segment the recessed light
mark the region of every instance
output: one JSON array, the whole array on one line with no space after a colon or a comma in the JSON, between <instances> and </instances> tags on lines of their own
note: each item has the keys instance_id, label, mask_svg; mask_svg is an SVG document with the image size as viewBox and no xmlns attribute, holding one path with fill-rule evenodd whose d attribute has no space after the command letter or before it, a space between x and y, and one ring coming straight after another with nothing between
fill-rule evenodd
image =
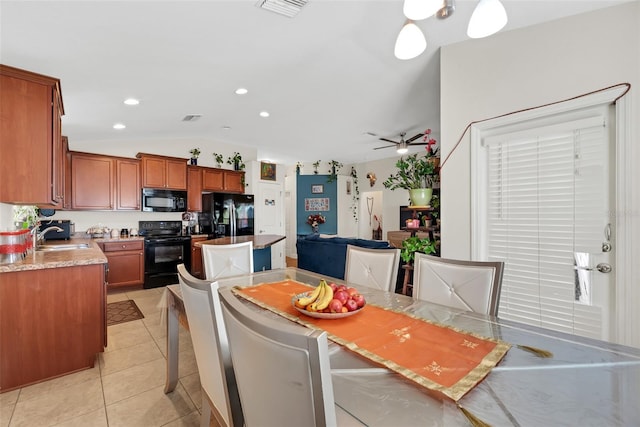
<instances>
[{"instance_id":1,"label":"recessed light","mask_svg":"<svg viewBox=\"0 0 640 427\"><path fill-rule=\"evenodd\" d=\"M266 117L265 118L270 116L270 115L267 111L263 111L258 114L262 117Z\"/></svg>"},{"instance_id":2,"label":"recessed light","mask_svg":"<svg viewBox=\"0 0 640 427\"><path fill-rule=\"evenodd\" d=\"M137 105L141 102L137 99L131 98L129 98L124 101L124 104L132 106Z\"/></svg>"},{"instance_id":3,"label":"recessed light","mask_svg":"<svg viewBox=\"0 0 640 427\"><path fill-rule=\"evenodd\" d=\"M248 90L245 88L240 88L236 89L235 93L239 95L243 95L248 93Z\"/></svg>"},{"instance_id":4,"label":"recessed light","mask_svg":"<svg viewBox=\"0 0 640 427\"><path fill-rule=\"evenodd\" d=\"M231 130L231 126L222 126L222 129L225 130Z\"/></svg>"},{"instance_id":5,"label":"recessed light","mask_svg":"<svg viewBox=\"0 0 640 427\"><path fill-rule=\"evenodd\" d=\"M123 124L121 123L117 123L113 125L113 128L119 130L124 129L127 127Z\"/></svg>"}]
</instances>

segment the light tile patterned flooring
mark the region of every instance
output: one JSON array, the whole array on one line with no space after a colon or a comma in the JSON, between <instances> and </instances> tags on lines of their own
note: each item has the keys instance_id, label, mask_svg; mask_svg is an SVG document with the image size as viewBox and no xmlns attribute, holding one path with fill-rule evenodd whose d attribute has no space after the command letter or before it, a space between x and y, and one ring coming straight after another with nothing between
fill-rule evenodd
<instances>
[{"instance_id":1,"label":"light tile patterned flooring","mask_svg":"<svg viewBox=\"0 0 640 427\"><path fill-rule=\"evenodd\" d=\"M133 299L144 314L145 319L114 325L108 327L108 347L97 358L94 368L12 391L0 394L0 427L41 427L48 426L71 427L153 427L158 426L177 427L198 426L201 397L199 377L189 332L180 327L179 382L173 393L164 395L166 339L166 331L161 319L161 305L164 294L164 288L133 290L109 293L106 301L111 302L128 299Z\"/></svg>"}]
</instances>

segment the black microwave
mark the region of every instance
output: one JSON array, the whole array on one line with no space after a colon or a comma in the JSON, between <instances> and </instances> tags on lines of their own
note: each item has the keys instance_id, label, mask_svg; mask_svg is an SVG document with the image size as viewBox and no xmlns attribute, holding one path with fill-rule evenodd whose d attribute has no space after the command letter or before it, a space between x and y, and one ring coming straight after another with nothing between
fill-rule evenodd
<instances>
[{"instance_id":1,"label":"black microwave","mask_svg":"<svg viewBox=\"0 0 640 427\"><path fill-rule=\"evenodd\" d=\"M187 192L179 190L167 190L143 188L142 191L142 211L149 212L185 212L187 209Z\"/></svg>"}]
</instances>

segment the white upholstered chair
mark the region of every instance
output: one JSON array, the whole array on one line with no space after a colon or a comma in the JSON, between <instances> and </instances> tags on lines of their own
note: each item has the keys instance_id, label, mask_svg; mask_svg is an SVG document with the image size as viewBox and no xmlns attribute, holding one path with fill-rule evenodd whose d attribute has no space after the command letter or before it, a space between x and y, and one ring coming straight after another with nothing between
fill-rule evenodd
<instances>
[{"instance_id":1,"label":"white upholstered chair","mask_svg":"<svg viewBox=\"0 0 640 427\"><path fill-rule=\"evenodd\" d=\"M347 245L344 280L349 285L360 285L375 288L386 291L394 292L396 283L400 258L400 249L376 249L364 248L352 245Z\"/></svg>"},{"instance_id":2,"label":"white upholstered chair","mask_svg":"<svg viewBox=\"0 0 640 427\"><path fill-rule=\"evenodd\" d=\"M204 266L206 279L210 281L226 277L250 273L253 273L253 242L248 242L224 245L210 245L206 244L202 245L203 266Z\"/></svg>"},{"instance_id":3,"label":"white upholstered chair","mask_svg":"<svg viewBox=\"0 0 640 427\"><path fill-rule=\"evenodd\" d=\"M310 329L293 323L279 322L252 310L235 296L227 286L219 290L223 316L225 321L238 388L246 427L267 426L336 426L336 418L326 332Z\"/></svg>"},{"instance_id":4,"label":"white upholstered chair","mask_svg":"<svg viewBox=\"0 0 640 427\"><path fill-rule=\"evenodd\" d=\"M202 407L201 426L209 426L212 412L219 426L243 426L243 415L233 370L227 337L221 310L217 283L198 279L189 274L184 265L180 264L178 268L179 281L184 303L198 369L202 391Z\"/></svg>"},{"instance_id":5,"label":"white upholstered chair","mask_svg":"<svg viewBox=\"0 0 640 427\"><path fill-rule=\"evenodd\" d=\"M446 259L416 252L414 264L413 296L417 299L433 302L455 308L496 316L498 311L504 262L469 261Z\"/></svg>"}]
</instances>

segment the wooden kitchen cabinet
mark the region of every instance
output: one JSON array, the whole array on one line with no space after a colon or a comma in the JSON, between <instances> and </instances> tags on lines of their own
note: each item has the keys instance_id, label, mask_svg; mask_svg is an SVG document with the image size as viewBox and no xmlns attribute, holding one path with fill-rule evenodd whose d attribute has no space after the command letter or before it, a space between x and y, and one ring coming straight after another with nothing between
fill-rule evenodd
<instances>
[{"instance_id":1,"label":"wooden kitchen cabinet","mask_svg":"<svg viewBox=\"0 0 640 427\"><path fill-rule=\"evenodd\" d=\"M203 241L207 239L206 234L201 236L192 236L191 241L191 269L190 273L195 277L202 279L206 278L203 266L202 251L200 247L196 247L195 243L199 241Z\"/></svg>"},{"instance_id":2,"label":"wooden kitchen cabinet","mask_svg":"<svg viewBox=\"0 0 640 427\"><path fill-rule=\"evenodd\" d=\"M203 168L203 184L202 186L204 191L220 191L224 190L224 170L220 169L208 168Z\"/></svg>"},{"instance_id":3,"label":"wooden kitchen cabinet","mask_svg":"<svg viewBox=\"0 0 640 427\"><path fill-rule=\"evenodd\" d=\"M116 158L116 210L141 210L141 205L140 165L140 161L134 159Z\"/></svg>"},{"instance_id":4,"label":"wooden kitchen cabinet","mask_svg":"<svg viewBox=\"0 0 640 427\"><path fill-rule=\"evenodd\" d=\"M103 351L106 341L106 292L104 282L104 264L89 265L42 269L0 273L0 299L2 306L0 313L0 346L2 353L0 360L0 392L6 391L51 378L93 367L98 353Z\"/></svg>"},{"instance_id":5,"label":"wooden kitchen cabinet","mask_svg":"<svg viewBox=\"0 0 640 427\"><path fill-rule=\"evenodd\" d=\"M224 170L224 191L230 193L245 193L245 181L244 179L245 175L245 171L238 171Z\"/></svg>"},{"instance_id":6,"label":"wooden kitchen cabinet","mask_svg":"<svg viewBox=\"0 0 640 427\"><path fill-rule=\"evenodd\" d=\"M54 78L7 66L0 64L0 86L2 93L0 97L0 133L3 141L0 145L0 158L4 167L0 170L0 202L19 204L29 204L47 207L62 207L63 191L63 169L61 123L61 117L64 112L59 80Z\"/></svg>"},{"instance_id":7,"label":"wooden kitchen cabinet","mask_svg":"<svg viewBox=\"0 0 640 427\"><path fill-rule=\"evenodd\" d=\"M201 197L203 189L203 168L196 166L187 166L187 173L188 191L187 196L187 211L200 212L202 209L202 197Z\"/></svg>"},{"instance_id":8,"label":"wooden kitchen cabinet","mask_svg":"<svg viewBox=\"0 0 640 427\"><path fill-rule=\"evenodd\" d=\"M74 152L71 154L72 200L72 208L76 210L111 210L114 208L115 190L115 171L113 157L84 153Z\"/></svg>"},{"instance_id":9,"label":"wooden kitchen cabinet","mask_svg":"<svg viewBox=\"0 0 640 427\"><path fill-rule=\"evenodd\" d=\"M166 189L187 190L187 159L168 157L143 153L139 153L135 156L141 159L141 165L142 187L147 188L159 188Z\"/></svg>"},{"instance_id":10,"label":"wooden kitchen cabinet","mask_svg":"<svg viewBox=\"0 0 640 427\"><path fill-rule=\"evenodd\" d=\"M103 251L108 260L107 283L109 289L125 286L142 285L144 281L144 244L143 240L118 240L120 241L104 242L101 246Z\"/></svg>"}]
</instances>

